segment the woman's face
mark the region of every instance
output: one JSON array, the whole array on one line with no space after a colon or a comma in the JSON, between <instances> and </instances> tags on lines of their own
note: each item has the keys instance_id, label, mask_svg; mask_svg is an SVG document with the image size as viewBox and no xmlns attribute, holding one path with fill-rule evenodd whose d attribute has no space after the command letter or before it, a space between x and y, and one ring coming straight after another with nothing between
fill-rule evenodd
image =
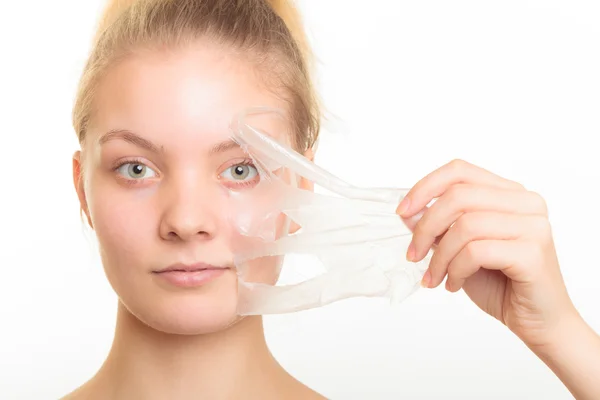
<instances>
[{"instance_id":1,"label":"woman's face","mask_svg":"<svg viewBox=\"0 0 600 400\"><path fill-rule=\"evenodd\" d=\"M190 334L205 333L221 329L236 320L237 278L232 261L227 193L232 190L250 190L257 182L256 171L242 150L230 141L229 125L234 115L247 107L264 106L285 109L286 103L262 85L251 66L210 46L200 46L175 52L161 52L135 55L113 66L102 80L95 98L94 115L87 133L80 164L76 155L74 165L75 180L82 173L84 185L78 191L84 209L97 235L103 264L110 283L127 309L144 323L164 332ZM264 126L267 131L277 132L278 126ZM178 271L165 272L169 267Z\"/></svg>"}]
</instances>

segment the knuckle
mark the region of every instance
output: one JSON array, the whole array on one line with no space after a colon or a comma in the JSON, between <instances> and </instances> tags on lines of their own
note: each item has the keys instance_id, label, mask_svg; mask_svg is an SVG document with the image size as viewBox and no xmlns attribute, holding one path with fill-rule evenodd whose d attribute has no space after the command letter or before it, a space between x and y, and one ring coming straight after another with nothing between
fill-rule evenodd
<instances>
[{"instance_id":1,"label":"knuckle","mask_svg":"<svg viewBox=\"0 0 600 400\"><path fill-rule=\"evenodd\" d=\"M535 270L539 268L543 265L544 256L545 252L543 247L540 243L534 242L525 243L526 249L527 250L522 252L527 255L522 258L522 262L524 263L523 267L531 270Z\"/></svg>"},{"instance_id":2,"label":"knuckle","mask_svg":"<svg viewBox=\"0 0 600 400\"><path fill-rule=\"evenodd\" d=\"M533 218L533 222L531 226L532 231L531 235L534 237L538 247L542 250L542 254L545 253L545 249L548 249L552 244L552 228L550 222L547 218L541 216Z\"/></svg>"},{"instance_id":3,"label":"knuckle","mask_svg":"<svg viewBox=\"0 0 600 400\"><path fill-rule=\"evenodd\" d=\"M479 225L478 219L478 215L475 213L470 213L466 214L463 214L455 223L452 228L461 238L471 238L476 235L476 231Z\"/></svg>"},{"instance_id":4,"label":"knuckle","mask_svg":"<svg viewBox=\"0 0 600 400\"><path fill-rule=\"evenodd\" d=\"M533 233L537 236L547 236L548 233L550 233L551 229L550 223L548 219L544 217L538 216L532 218L532 225Z\"/></svg>"},{"instance_id":5,"label":"knuckle","mask_svg":"<svg viewBox=\"0 0 600 400\"><path fill-rule=\"evenodd\" d=\"M531 201L533 205L533 207L541 213L545 215L549 214L548 213L548 208L547 203L543 196L536 192L531 192L530 190Z\"/></svg>"},{"instance_id":6,"label":"knuckle","mask_svg":"<svg viewBox=\"0 0 600 400\"><path fill-rule=\"evenodd\" d=\"M476 243L477 242L469 242L464 248L464 255L466 259L467 260L471 262L475 261L478 257L479 251L479 249Z\"/></svg>"},{"instance_id":7,"label":"knuckle","mask_svg":"<svg viewBox=\"0 0 600 400\"><path fill-rule=\"evenodd\" d=\"M446 204L451 206L457 204L463 196L464 194L464 190L463 186L456 184L450 187L446 192L444 196Z\"/></svg>"},{"instance_id":8,"label":"knuckle","mask_svg":"<svg viewBox=\"0 0 600 400\"><path fill-rule=\"evenodd\" d=\"M466 161L457 158L452 160L448 163L448 166L454 169L462 170L463 169L467 166L468 163Z\"/></svg>"},{"instance_id":9,"label":"knuckle","mask_svg":"<svg viewBox=\"0 0 600 400\"><path fill-rule=\"evenodd\" d=\"M519 191L525 191L526 189L526 187L522 184L518 182L512 181L511 184L514 188L514 190Z\"/></svg>"}]
</instances>

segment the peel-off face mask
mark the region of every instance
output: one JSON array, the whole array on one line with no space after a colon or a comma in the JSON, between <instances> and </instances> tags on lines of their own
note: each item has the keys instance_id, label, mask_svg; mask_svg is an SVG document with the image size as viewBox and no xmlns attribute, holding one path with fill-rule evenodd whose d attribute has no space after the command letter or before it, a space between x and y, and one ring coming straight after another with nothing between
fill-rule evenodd
<instances>
[{"instance_id":1,"label":"peel-off face mask","mask_svg":"<svg viewBox=\"0 0 600 400\"><path fill-rule=\"evenodd\" d=\"M293 149L294 135L290 132L267 132L262 129L265 119L279 119L279 124L266 124L270 126L290 127L283 111L269 108L253 108L239 114L231 125L233 139L253 162L257 172L256 184L250 188L230 192L227 200L232 202L229 217L232 232L230 245L233 250L238 276L238 314L243 315L288 313L322 306L350 297L385 297L396 303L401 302L420 287L420 281L429 263L430 256L417 263L409 262L404 258L413 233L395 211L408 189L360 188L345 182L321 168Z\"/></svg>"}]
</instances>

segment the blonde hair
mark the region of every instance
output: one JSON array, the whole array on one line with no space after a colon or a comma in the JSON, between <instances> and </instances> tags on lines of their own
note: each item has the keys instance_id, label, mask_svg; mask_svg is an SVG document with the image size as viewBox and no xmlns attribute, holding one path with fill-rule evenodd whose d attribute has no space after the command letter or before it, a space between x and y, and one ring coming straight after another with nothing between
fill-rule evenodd
<instances>
[{"instance_id":1,"label":"blonde hair","mask_svg":"<svg viewBox=\"0 0 600 400\"><path fill-rule=\"evenodd\" d=\"M289 0L110 0L101 18L91 51L79 84L72 116L74 129L81 144L85 139L87 130L93 115L94 97L98 83L111 65L137 50L147 48L162 49L184 44L202 37L230 46L239 53L248 56L263 73L264 81L284 96L290 107L294 143L299 152L313 148L319 134L321 113L311 76L312 57L299 12Z\"/></svg>"}]
</instances>

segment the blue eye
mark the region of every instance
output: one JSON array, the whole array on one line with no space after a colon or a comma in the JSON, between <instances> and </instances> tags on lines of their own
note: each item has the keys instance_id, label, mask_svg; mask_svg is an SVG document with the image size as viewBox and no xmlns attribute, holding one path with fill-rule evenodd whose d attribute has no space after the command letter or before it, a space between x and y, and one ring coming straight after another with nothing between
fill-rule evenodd
<instances>
[{"instance_id":1,"label":"blue eye","mask_svg":"<svg viewBox=\"0 0 600 400\"><path fill-rule=\"evenodd\" d=\"M257 170L254 166L246 164L236 164L226 169L223 173L223 177L226 179L236 181L241 181L254 179L258 174Z\"/></svg>"},{"instance_id":2,"label":"blue eye","mask_svg":"<svg viewBox=\"0 0 600 400\"><path fill-rule=\"evenodd\" d=\"M150 168L143 164L139 163L125 163L118 167L117 170L120 174L129 179L141 179L152 178L157 174Z\"/></svg>"}]
</instances>

